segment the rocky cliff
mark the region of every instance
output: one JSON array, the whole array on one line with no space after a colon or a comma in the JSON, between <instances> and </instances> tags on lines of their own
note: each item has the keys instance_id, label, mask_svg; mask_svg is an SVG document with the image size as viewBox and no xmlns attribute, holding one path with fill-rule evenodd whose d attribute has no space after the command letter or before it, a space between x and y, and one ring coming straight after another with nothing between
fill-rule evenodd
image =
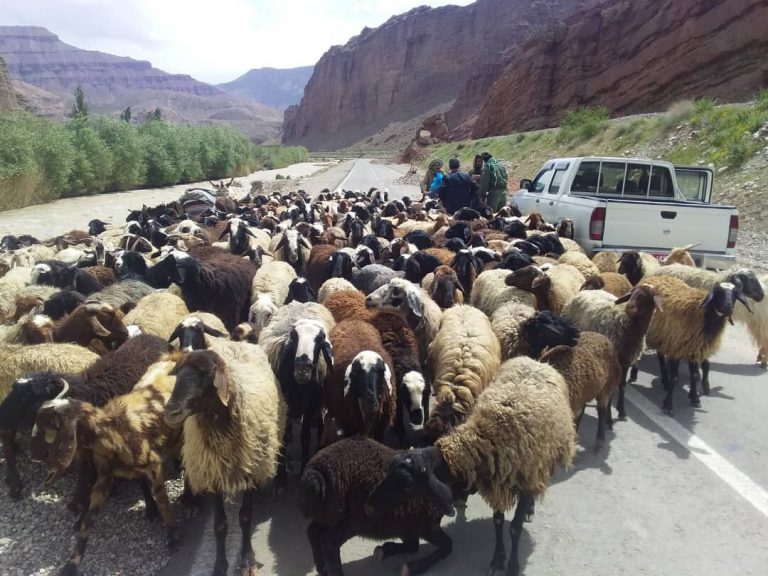
<instances>
[{"instance_id":1,"label":"rocky cliff","mask_svg":"<svg viewBox=\"0 0 768 576\"><path fill-rule=\"evenodd\" d=\"M253 69L233 81L217 85L223 90L232 94L281 110L299 103L304 92L304 88L312 74L314 67L309 66L287 69L264 68Z\"/></svg>"},{"instance_id":2,"label":"rocky cliff","mask_svg":"<svg viewBox=\"0 0 768 576\"><path fill-rule=\"evenodd\" d=\"M604 105L615 115L662 111L675 101L688 98L712 97L724 102L743 101L768 84L768 2L764 0L680 0L660 2L656 0L611 0L573 15L515 51L500 78L494 84L471 133L474 138L557 125L567 110L580 105Z\"/></svg>"},{"instance_id":3,"label":"rocky cliff","mask_svg":"<svg viewBox=\"0 0 768 576\"><path fill-rule=\"evenodd\" d=\"M62 99L61 107L38 99L39 94L32 90L26 90L24 95L31 107L43 110L68 110L71 106L73 90L78 85L82 86L90 109L95 112L113 114L130 105L136 117L159 106L169 120L209 124L228 124L241 129L257 142L279 134L282 116L278 110L230 95L217 88L181 74L169 74L153 67L149 62L76 48L61 41L56 35L41 27L15 26L0 26L0 53L6 61L10 75L15 79L42 90L48 101L52 93Z\"/></svg>"},{"instance_id":4,"label":"rocky cliff","mask_svg":"<svg viewBox=\"0 0 768 576\"><path fill-rule=\"evenodd\" d=\"M16 109L18 105L13 86L4 61L0 56L0 112Z\"/></svg>"},{"instance_id":5,"label":"rocky cliff","mask_svg":"<svg viewBox=\"0 0 768 576\"><path fill-rule=\"evenodd\" d=\"M506 52L526 39L543 24L551 22L581 4L575 0L479 0L466 7L448 6L437 8L420 7L391 19L377 29L365 29L345 45L333 47L320 59L306 88L300 105L285 117L283 140L287 143L300 143L315 148L337 148L349 145L376 132L391 123L411 119L455 99L476 74L503 60ZM481 94L468 91L464 101L466 105L479 107ZM474 110L457 108L450 114L457 123Z\"/></svg>"}]
</instances>

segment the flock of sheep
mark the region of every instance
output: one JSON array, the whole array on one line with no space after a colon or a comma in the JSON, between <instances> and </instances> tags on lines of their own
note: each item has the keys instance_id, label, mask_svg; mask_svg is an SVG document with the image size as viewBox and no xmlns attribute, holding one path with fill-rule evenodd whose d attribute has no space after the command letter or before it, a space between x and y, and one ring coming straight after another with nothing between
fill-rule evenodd
<instances>
[{"instance_id":1,"label":"flock of sheep","mask_svg":"<svg viewBox=\"0 0 768 576\"><path fill-rule=\"evenodd\" d=\"M591 260L573 239L573 225L568 219L550 227L537 213L524 218L510 206L495 214L466 209L448 216L432 201L389 200L383 191L278 195L250 194L237 202L223 189L212 209L187 213L179 202L132 211L124 228L99 222L43 242L28 236L5 236L0 243L0 429L9 491L14 498L24 497L24 485L17 468L19 435L31 436L29 454L47 466L49 484L70 471L78 476L69 508L79 516L76 546L59 574L77 574L90 534L118 476L139 481L149 514L160 514L172 550L179 544L179 523L164 486L169 462L181 462L185 486L180 505L193 506L202 494L214 494L215 575L227 574L225 497L243 495L239 521L243 536L238 563L242 574L256 574L257 563L250 536L255 492L268 485L283 487L296 475L299 507L309 522L307 536L319 575L341 576L340 547L355 535L386 541L374 550L378 558L417 551L421 538L436 546L433 552L405 563L401 574L420 574L451 553L452 541L440 522L477 491L493 510L495 545L490 567L494 573L519 574L518 546L524 521L532 518L535 499L545 493L554 469L571 464L576 448L576 430L588 402L597 401L597 449L613 426L612 401L615 394L618 419L627 419L623 392L645 347L656 350L666 392L662 409L673 415L679 361L689 362L689 399L695 407L709 391L709 359L719 348L728 321L744 322L759 348L758 360L765 367L768 351L768 307L763 280L746 268L717 273L696 268L687 247L675 248L663 264L643 253L599 253ZM300 469L288 465L286 454L299 421ZM504 547L504 514L514 508L509 558Z\"/></svg>"}]
</instances>

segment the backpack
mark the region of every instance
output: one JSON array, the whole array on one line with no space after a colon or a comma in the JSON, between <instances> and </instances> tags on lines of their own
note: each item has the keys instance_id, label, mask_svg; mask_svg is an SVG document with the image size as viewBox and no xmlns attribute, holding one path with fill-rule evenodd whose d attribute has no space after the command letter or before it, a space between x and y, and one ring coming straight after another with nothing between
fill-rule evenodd
<instances>
[{"instance_id":1,"label":"backpack","mask_svg":"<svg viewBox=\"0 0 768 576\"><path fill-rule=\"evenodd\" d=\"M507 189L508 179L507 171L504 166L494 159L490 159L487 163L490 176L489 183L489 190Z\"/></svg>"},{"instance_id":2,"label":"backpack","mask_svg":"<svg viewBox=\"0 0 768 576\"><path fill-rule=\"evenodd\" d=\"M429 191L429 197L436 198L439 189L442 183L445 175L441 172L437 172L434 177L430 186Z\"/></svg>"}]
</instances>

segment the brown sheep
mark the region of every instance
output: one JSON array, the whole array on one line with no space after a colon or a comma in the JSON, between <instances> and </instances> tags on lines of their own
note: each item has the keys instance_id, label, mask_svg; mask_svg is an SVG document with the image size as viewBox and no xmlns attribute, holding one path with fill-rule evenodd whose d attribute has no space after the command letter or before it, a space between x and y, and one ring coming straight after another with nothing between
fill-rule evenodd
<instances>
[{"instance_id":1,"label":"brown sheep","mask_svg":"<svg viewBox=\"0 0 768 576\"><path fill-rule=\"evenodd\" d=\"M442 265L436 268L430 281L428 286L423 285L424 288L441 309L445 310L457 304L463 304L465 293L456 273L450 266Z\"/></svg>"},{"instance_id":2,"label":"brown sheep","mask_svg":"<svg viewBox=\"0 0 768 576\"><path fill-rule=\"evenodd\" d=\"M588 277L582 286L580 290L603 290L619 298L631 291L632 286L628 279L623 275L613 272L604 272L597 275L592 275Z\"/></svg>"}]
</instances>

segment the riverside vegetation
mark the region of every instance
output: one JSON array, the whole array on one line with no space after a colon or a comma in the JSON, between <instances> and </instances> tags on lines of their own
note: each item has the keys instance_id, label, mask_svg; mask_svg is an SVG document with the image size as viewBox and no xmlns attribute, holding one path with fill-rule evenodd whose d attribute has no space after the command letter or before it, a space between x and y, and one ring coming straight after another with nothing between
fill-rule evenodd
<instances>
[{"instance_id":1,"label":"riverside vegetation","mask_svg":"<svg viewBox=\"0 0 768 576\"><path fill-rule=\"evenodd\" d=\"M226 178L247 174L255 170L279 168L308 159L308 151L302 147L254 146L244 134L223 126L197 126L165 122L158 113L139 125L126 120L81 113L64 123L54 122L25 112L0 113L0 210L7 210L67 197Z\"/></svg>"}]
</instances>

